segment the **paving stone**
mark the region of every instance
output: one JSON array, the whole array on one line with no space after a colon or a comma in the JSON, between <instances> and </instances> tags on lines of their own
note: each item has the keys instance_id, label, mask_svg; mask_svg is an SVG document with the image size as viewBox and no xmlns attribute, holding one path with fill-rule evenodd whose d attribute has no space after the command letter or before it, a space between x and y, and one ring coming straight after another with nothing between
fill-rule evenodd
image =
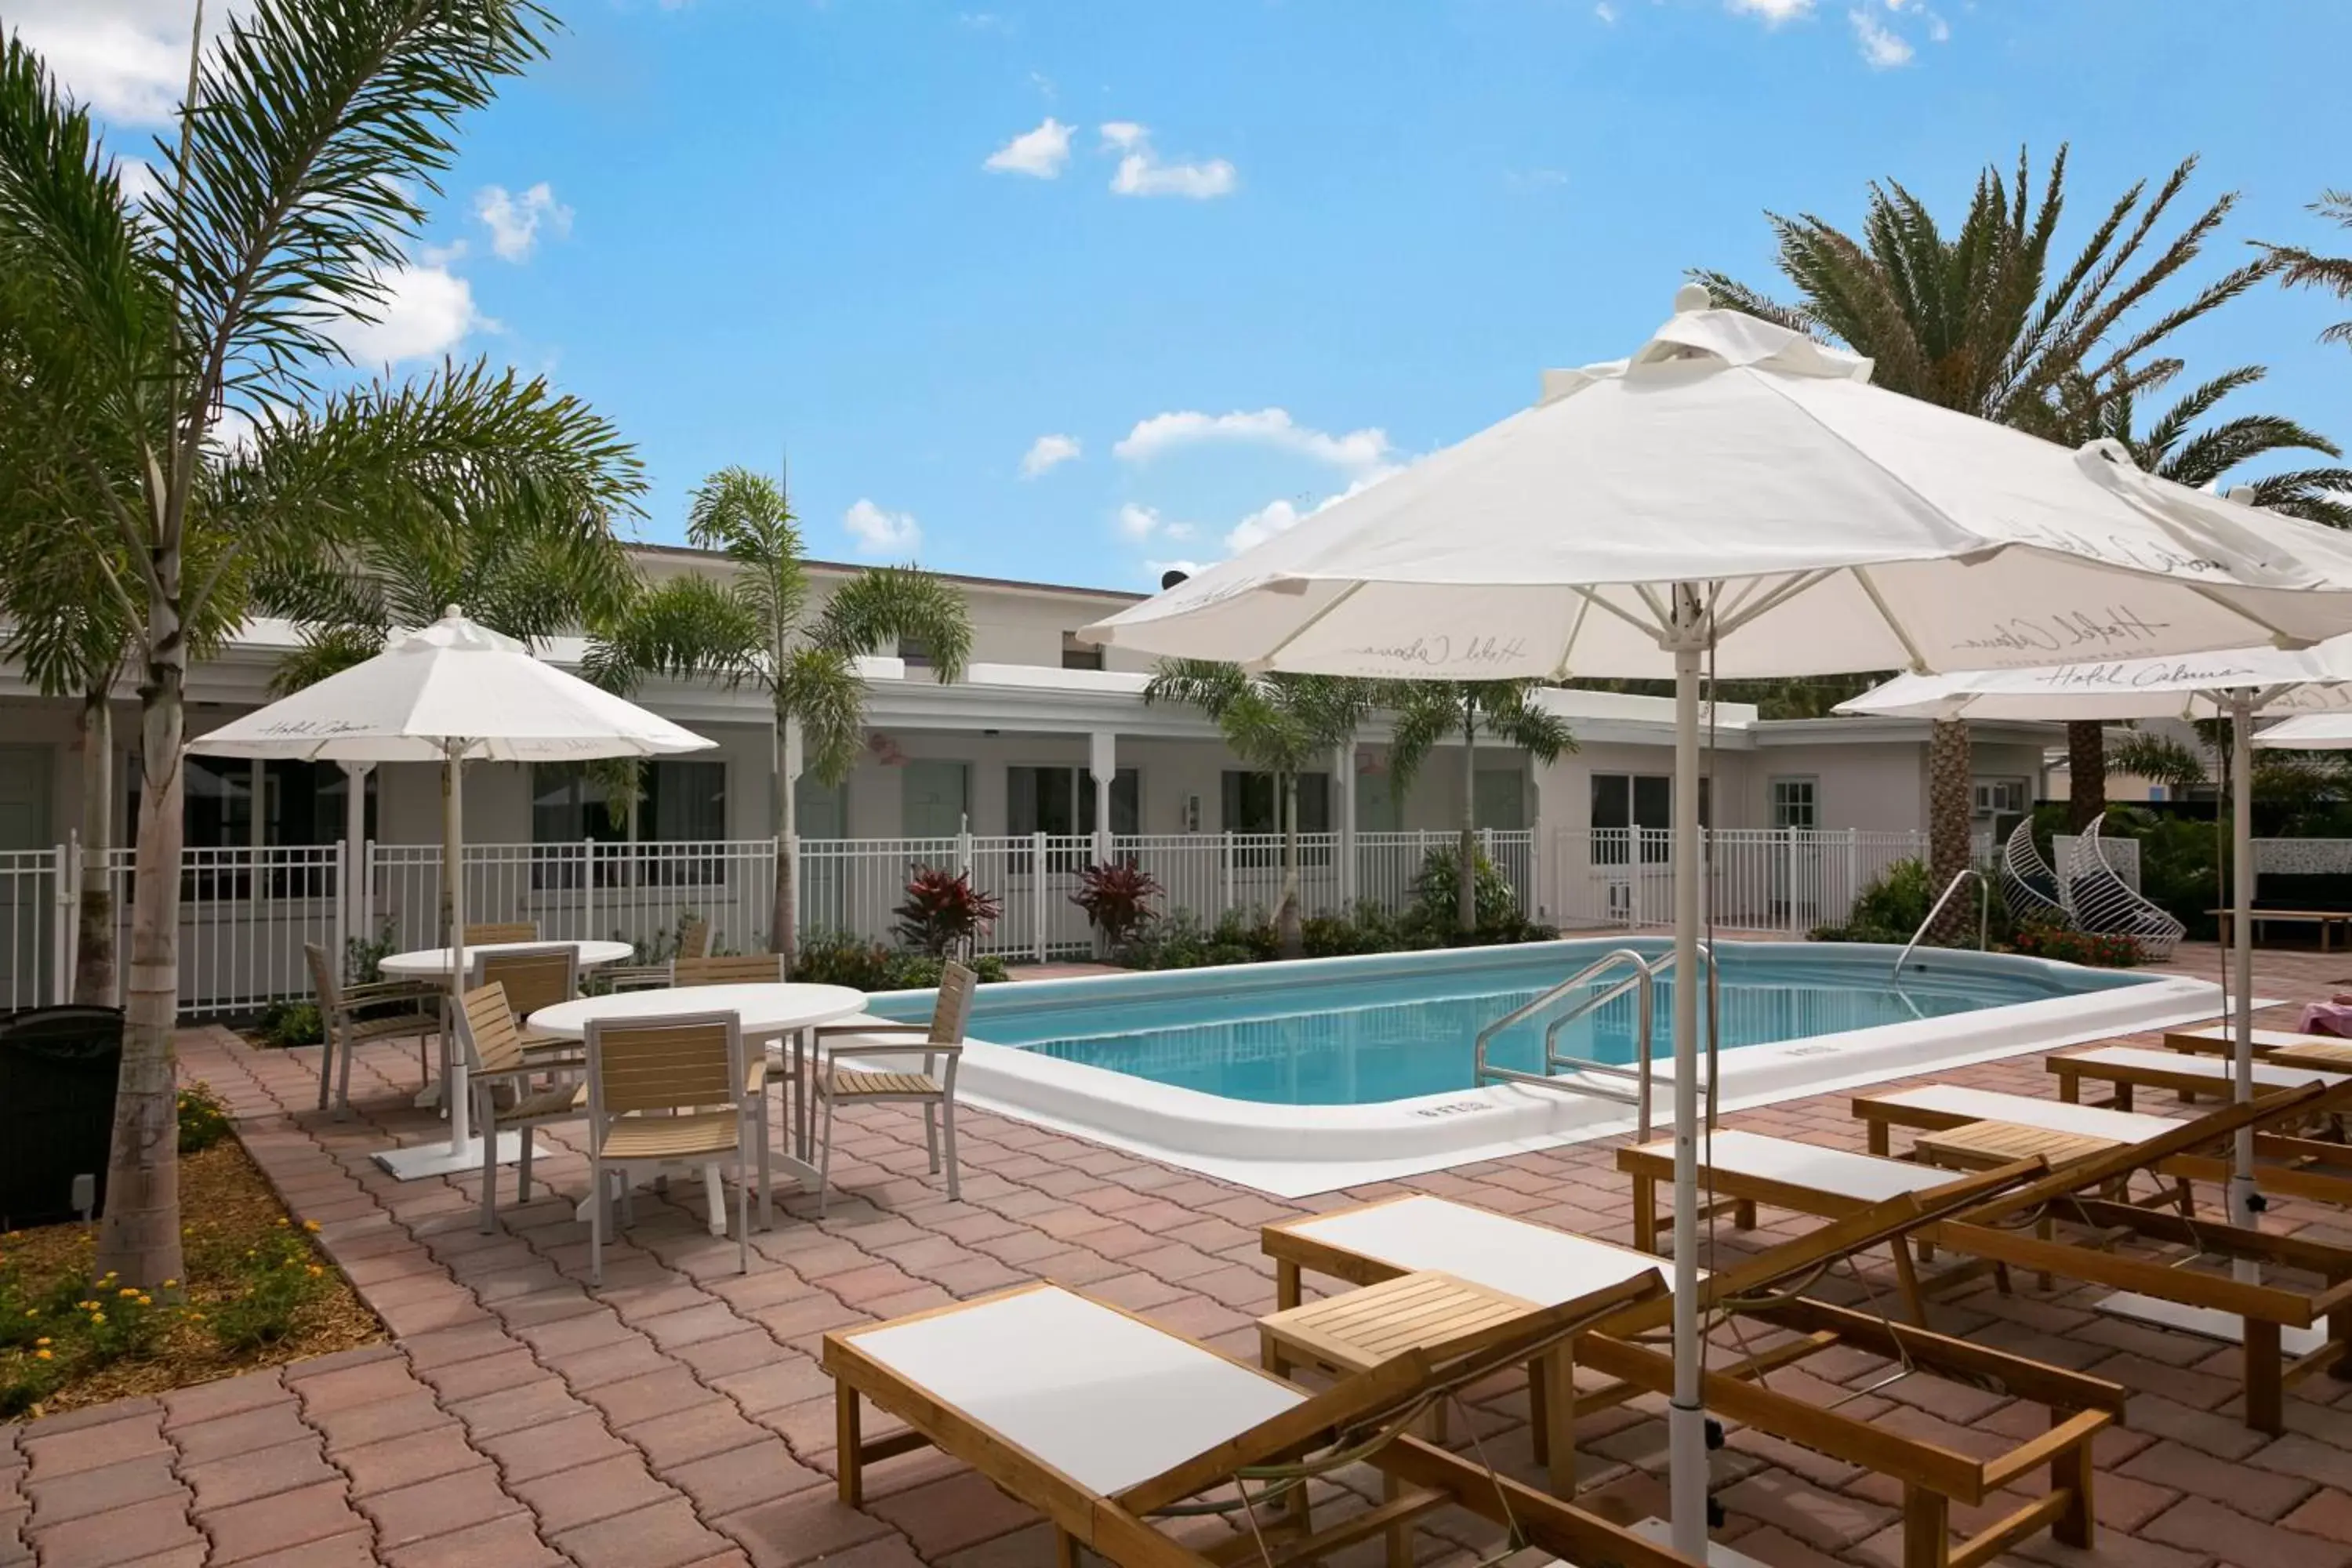
<instances>
[{"instance_id":1,"label":"paving stone","mask_svg":"<svg viewBox=\"0 0 2352 1568\"><path fill-rule=\"evenodd\" d=\"M813 1489L719 1518L713 1523L747 1552L758 1568L793 1568L890 1534L890 1527L868 1512L847 1508L829 1490Z\"/></svg>"},{"instance_id":2,"label":"paving stone","mask_svg":"<svg viewBox=\"0 0 2352 1568\"><path fill-rule=\"evenodd\" d=\"M616 1427L623 1438L645 1451L650 1462L658 1469L716 1454L756 1441L761 1436L761 1428L743 1416L730 1401L715 1395L689 1408Z\"/></svg>"},{"instance_id":3,"label":"paving stone","mask_svg":"<svg viewBox=\"0 0 2352 1568\"><path fill-rule=\"evenodd\" d=\"M1038 1510L1010 1498L977 1472L967 1469L919 1487L872 1501L869 1511L905 1532L921 1558L935 1558L1034 1522Z\"/></svg>"},{"instance_id":4,"label":"paving stone","mask_svg":"<svg viewBox=\"0 0 2352 1568\"><path fill-rule=\"evenodd\" d=\"M204 1516L205 1531L213 1542L215 1564L241 1563L270 1553L303 1547L355 1531L365 1532L368 1522L345 1502L341 1478L214 1510Z\"/></svg>"},{"instance_id":5,"label":"paving stone","mask_svg":"<svg viewBox=\"0 0 2352 1568\"><path fill-rule=\"evenodd\" d=\"M555 1535L549 1543L579 1568L682 1568L724 1551L728 1542L698 1521L689 1505L681 1499L637 1510Z\"/></svg>"},{"instance_id":6,"label":"paving stone","mask_svg":"<svg viewBox=\"0 0 2352 1568\"><path fill-rule=\"evenodd\" d=\"M281 1402L291 1402L294 1396L286 1389L277 1370L220 1379L168 1393L162 1396L166 1412L163 1428L168 1435L184 1426L243 1413Z\"/></svg>"},{"instance_id":7,"label":"paving stone","mask_svg":"<svg viewBox=\"0 0 2352 1568\"><path fill-rule=\"evenodd\" d=\"M1726 1510L1750 1515L1822 1550L1836 1552L1877 1532L1897 1517L1895 1510L1864 1502L1842 1494L1821 1491L1776 1472L1768 1471L1745 1479L1717 1493Z\"/></svg>"},{"instance_id":8,"label":"paving stone","mask_svg":"<svg viewBox=\"0 0 2352 1568\"><path fill-rule=\"evenodd\" d=\"M486 1460L472 1468L355 1500L357 1507L374 1522L379 1547L386 1549L496 1519L521 1510L523 1505L503 1489L496 1468Z\"/></svg>"},{"instance_id":9,"label":"paving stone","mask_svg":"<svg viewBox=\"0 0 2352 1568\"><path fill-rule=\"evenodd\" d=\"M53 1479L27 1480L23 1489L36 1517L46 1526L60 1524L87 1516L163 1498L184 1500L186 1492L173 1474L171 1455L163 1453L67 1473Z\"/></svg>"},{"instance_id":10,"label":"paving stone","mask_svg":"<svg viewBox=\"0 0 2352 1568\"><path fill-rule=\"evenodd\" d=\"M2286 1528L2320 1536L2335 1543L2352 1545L2352 1493L2328 1487L2319 1492L2279 1521Z\"/></svg>"},{"instance_id":11,"label":"paving stone","mask_svg":"<svg viewBox=\"0 0 2352 1568\"><path fill-rule=\"evenodd\" d=\"M797 1464L782 1440L763 1434L751 1443L692 1460L666 1467L662 1479L687 1494L701 1517L711 1519L806 1490L833 1485L830 1477Z\"/></svg>"},{"instance_id":12,"label":"paving stone","mask_svg":"<svg viewBox=\"0 0 2352 1568\"><path fill-rule=\"evenodd\" d=\"M2151 1521L2140 1533L2143 1539L2211 1554L2227 1562L2258 1564L2260 1568L2341 1568L2352 1560L2352 1546L2263 1522L2204 1498L2189 1497Z\"/></svg>"},{"instance_id":13,"label":"paving stone","mask_svg":"<svg viewBox=\"0 0 2352 1568\"><path fill-rule=\"evenodd\" d=\"M512 1491L539 1519L541 1534L550 1536L600 1520L671 1500L678 1494L671 1487L653 1478L642 1455L627 1449L597 1462L561 1468L529 1481L512 1483Z\"/></svg>"},{"instance_id":14,"label":"paving stone","mask_svg":"<svg viewBox=\"0 0 2352 1568\"><path fill-rule=\"evenodd\" d=\"M2280 1475L2245 1466L2218 1466L2209 1457L2179 1444L2167 1441L2151 1446L2120 1468L2119 1474L2191 1495L2228 1503L2235 1511L2266 1521L2277 1520L2310 1496L2316 1484L2297 1476Z\"/></svg>"},{"instance_id":15,"label":"paving stone","mask_svg":"<svg viewBox=\"0 0 2352 1568\"><path fill-rule=\"evenodd\" d=\"M409 1542L383 1553L383 1562L394 1568L534 1568L562 1563L564 1560L540 1540L529 1514L517 1513Z\"/></svg>"},{"instance_id":16,"label":"paving stone","mask_svg":"<svg viewBox=\"0 0 2352 1568\"><path fill-rule=\"evenodd\" d=\"M352 1498L362 1498L467 1469L482 1463L486 1457L469 1444L463 1426L453 1423L338 1452L334 1462L349 1479Z\"/></svg>"},{"instance_id":17,"label":"paving stone","mask_svg":"<svg viewBox=\"0 0 2352 1568\"><path fill-rule=\"evenodd\" d=\"M429 1390L420 1387L408 1394L374 1404L345 1408L316 1418L319 1428L324 1433L329 1456L450 1424L457 1417L441 1407Z\"/></svg>"},{"instance_id":18,"label":"paving stone","mask_svg":"<svg viewBox=\"0 0 2352 1568\"><path fill-rule=\"evenodd\" d=\"M635 1450L609 1430L598 1411L584 1409L562 1418L477 1438L475 1445L498 1463L509 1488L564 1469L587 1465Z\"/></svg>"},{"instance_id":19,"label":"paving stone","mask_svg":"<svg viewBox=\"0 0 2352 1568\"><path fill-rule=\"evenodd\" d=\"M184 1499L172 1496L86 1516L48 1529L34 1523L26 1532L43 1562L79 1568L108 1568L180 1549L202 1537L187 1519Z\"/></svg>"},{"instance_id":20,"label":"paving stone","mask_svg":"<svg viewBox=\"0 0 2352 1568\"><path fill-rule=\"evenodd\" d=\"M194 1493L199 1515L305 1486L341 1479L339 1473L321 1457L319 1440L314 1434L300 1440L183 1467L182 1474Z\"/></svg>"},{"instance_id":21,"label":"paving stone","mask_svg":"<svg viewBox=\"0 0 2352 1568\"><path fill-rule=\"evenodd\" d=\"M161 1433L162 1408L148 1400L143 1407L104 1420L74 1420L72 1415L36 1423L26 1428L19 1443L28 1460L31 1479L36 1482L54 1479L83 1470L101 1468L136 1459L168 1454L172 1448Z\"/></svg>"}]
</instances>

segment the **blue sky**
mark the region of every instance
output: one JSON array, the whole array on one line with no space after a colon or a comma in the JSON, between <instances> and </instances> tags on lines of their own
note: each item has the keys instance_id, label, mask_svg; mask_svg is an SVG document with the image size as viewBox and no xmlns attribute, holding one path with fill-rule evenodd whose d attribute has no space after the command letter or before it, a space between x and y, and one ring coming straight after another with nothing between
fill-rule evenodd
<instances>
[{"instance_id":1,"label":"blue sky","mask_svg":"<svg viewBox=\"0 0 2352 1568\"><path fill-rule=\"evenodd\" d=\"M1530 400L1541 368L1622 355L1661 320L1689 266L1770 280L1766 208L1854 221L1871 178L1893 176L1956 216L1979 167L2072 143L2070 237L2128 184L2201 154L2193 196L2243 195L2206 269L2234 262L2254 237L2352 248L2304 210L2325 186L2352 184L2337 91L2295 68L2352 45L2352 7L2115 0L1259 0L1150 6L1097 0L554 0L569 28L550 61L477 119L390 321L358 346L417 372L448 351L541 369L616 419L649 465L646 539L677 540L691 486L715 467L782 460L814 553L1118 587L1149 587L1162 563L1208 560L1389 467L1465 437ZM2192 375L2262 362L2273 375L2236 406L2284 413L2352 443L2352 353L2315 341L2341 307L2267 289L2180 338ZM16 0L11 16L136 143L159 96L181 0Z\"/></svg>"}]
</instances>

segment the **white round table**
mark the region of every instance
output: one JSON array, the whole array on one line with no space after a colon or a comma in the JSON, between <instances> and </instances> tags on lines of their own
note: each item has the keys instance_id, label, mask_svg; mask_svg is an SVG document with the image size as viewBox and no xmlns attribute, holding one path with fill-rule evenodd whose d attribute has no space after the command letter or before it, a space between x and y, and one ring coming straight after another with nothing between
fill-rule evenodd
<instances>
[{"instance_id":1,"label":"white round table","mask_svg":"<svg viewBox=\"0 0 2352 1568\"><path fill-rule=\"evenodd\" d=\"M764 983L745 984L688 986L625 992L572 1000L533 1011L524 1022L533 1031L567 1038L583 1038L589 1023L713 1013L734 1013L747 1042L791 1037L790 1078L795 1085L803 1082L806 1030L858 1016L866 1007L866 994L850 987L818 984ZM792 1121L792 1143L773 1158L806 1186L814 1187L817 1172L808 1160L808 1135L803 1113ZM706 1170L713 1235L725 1233L714 1167ZM772 1195L764 1183L760 1193L762 1227L772 1223ZM804 1091L796 1098L795 1109L804 1112L807 1098Z\"/></svg>"},{"instance_id":2,"label":"white round table","mask_svg":"<svg viewBox=\"0 0 2352 1568\"><path fill-rule=\"evenodd\" d=\"M574 949L580 967L590 968L623 962L634 953L631 944L614 941L539 942L468 944L466 950L469 968L484 955L562 946ZM397 979L447 978L453 963L451 950L446 947L392 954L379 961L379 971L387 977Z\"/></svg>"}]
</instances>

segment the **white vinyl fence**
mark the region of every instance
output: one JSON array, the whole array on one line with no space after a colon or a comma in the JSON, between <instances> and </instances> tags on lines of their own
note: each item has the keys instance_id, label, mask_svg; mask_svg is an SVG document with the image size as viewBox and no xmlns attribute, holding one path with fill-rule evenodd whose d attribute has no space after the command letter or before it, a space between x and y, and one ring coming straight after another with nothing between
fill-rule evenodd
<instances>
[{"instance_id":1,"label":"white vinyl fence","mask_svg":"<svg viewBox=\"0 0 2352 1568\"><path fill-rule=\"evenodd\" d=\"M796 868L799 929L890 942L908 879L925 868L966 872L1001 908L978 951L1031 961L1090 954L1093 938L1084 911L1072 901L1084 869L1104 851L1150 870L1164 889L1154 907L1213 924L1225 915L1270 912L1281 896L1281 837L1275 835L1174 835L1113 837L1037 836L800 841ZM439 845L360 845L352 868L343 845L190 849L184 852L179 926L181 1007L189 1016L246 1013L310 992L306 945L341 954L352 942L398 952L438 944L442 872ZM464 852L469 922L530 921L550 940L615 939L664 953L685 915L706 919L715 952L761 951L772 923L776 857L772 839L629 845L600 842L468 845ZM80 865L71 845L0 855L0 1011L69 999ZM1340 914L1360 899L1401 909L1428 853L1454 844L1454 834L1432 832L1299 837L1299 894L1307 915ZM1511 882L1522 907L1540 913L1536 831L1481 833L1483 849ZM109 855L119 958L128 951L133 851Z\"/></svg>"},{"instance_id":2,"label":"white vinyl fence","mask_svg":"<svg viewBox=\"0 0 2352 1568\"><path fill-rule=\"evenodd\" d=\"M1927 857L1927 835L1917 831L1717 829L1706 833L1704 892L1712 923L1731 930L1802 935L1820 925L1847 921L1855 900L1898 861ZM1664 828L1561 830L1552 841L1555 871L1549 884L1561 927L1636 929L1671 926L1674 869L1671 833Z\"/></svg>"}]
</instances>

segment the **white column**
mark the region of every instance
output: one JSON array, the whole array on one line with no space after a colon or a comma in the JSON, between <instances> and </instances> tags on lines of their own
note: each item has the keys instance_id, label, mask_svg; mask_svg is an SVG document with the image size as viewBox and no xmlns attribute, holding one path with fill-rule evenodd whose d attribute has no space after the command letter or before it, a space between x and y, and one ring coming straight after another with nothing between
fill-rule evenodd
<instances>
[{"instance_id":1,"label":"white column","mask_svg":"<svg viewBox=\"0 0 2352 1568\"><path fill-rule=\"evenodd\" d=\"M1357 802L1354 743L1349 742L1335 746L1332 755L1332 774L1336 801L1337 857L1339 863L1339 898L1343 910L1352 906L1358 896Z\"/></svg>"},{"instance_id":2,"label":"white column","mask_svg":"<svg viewBox=\"0 0 2352 1568\"><path fill-rule=\"evenodd\" d=\"M1091 856L1096 863L1107 862L1112 858L1111 795L1117 770L1117 733L1099 731L1090 732L1089 764L1095 796L1095 826Z\"/></svg>"},{"instance_id":3,"label":"white column","mask_svg":"<svg viewBox=\"0 0 2352 1568\"><path fill-rule=\"evenodd\" d=\"M347 935L364 942L370 937L370 894L365 824L365 784L374 766L373 763L344 761L340 764L345 778L347 798L344 822L345 928ZM341 964L344 955L338 953L337 962Z\"/></svg>"}]
</instances>

